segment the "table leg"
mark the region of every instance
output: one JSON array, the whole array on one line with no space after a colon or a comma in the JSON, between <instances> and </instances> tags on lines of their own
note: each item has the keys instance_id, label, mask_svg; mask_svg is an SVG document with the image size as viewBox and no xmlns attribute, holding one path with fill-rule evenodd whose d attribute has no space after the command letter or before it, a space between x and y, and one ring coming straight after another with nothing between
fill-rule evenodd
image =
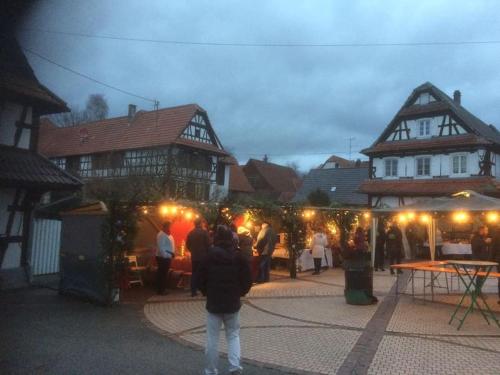
<instances>
[{"instance_id":1,"label":"table leg","mask_svg":"<svg viewBox=\"0 0 500 375\"><path fill-rule=\"evenodd\" d=\"M413 302L415 298L414 285L414 278L416 270L412 268L411 271L412 272L411 276L412 280L411 278L412 286L412 298Z\"/></svg>"},{"instance_id":2,"label":"table leg","mask_svg":"<svg viewBox=\"0 0 500 375\"><path fill-rule=\"evenodd\" d=\"M469 295L471 298L471 302L470 306L466 310L464 315L461 320L457 318L460 322L457 328L458 331L463 324L467 316L473 311L473 307L474 303L478 304L475 300L475 284L474 280L476 279L479 269L475 267L475 271L473 275L470 274L465 266L462 266L463 270L469 279L468 283L462 276L458 267L454 265L455 268L460 279L464 285L465 289L464 293L451 318L449 324L453 321L466 296ZM474 289L471 288L474 287Z\"/></svg>"},{"instance_id":3,"label":"table leg","mask_svg":"<svg viewBox=\"0 0 500 375\"><path fill-rule=\"evenodd\" d=\"M399 271L398 273L396 269L396 296L398 296L399 292Z\"/></svg>"},{"instance_id":4,"label":"table leg","mask_svg":"<svg viewBox=\"0 0 500 375\"><path fill-rule=\"evenodd\" d=\"M433 303L434 299L434 273L435 272L431 271L431 300Z\"/></svg>"},{"instance_id":5,"label":"table leg","mask_svg":"<svg viewBox=\"0 0 500 375\"><path fill-rule=\"evenodd\" d=\"M423 286L423 296L424 302L425 304L426 296L426 272L424 269L423 273L424 273L423 277L424 275Z\"/></svg>"}]
</instances>

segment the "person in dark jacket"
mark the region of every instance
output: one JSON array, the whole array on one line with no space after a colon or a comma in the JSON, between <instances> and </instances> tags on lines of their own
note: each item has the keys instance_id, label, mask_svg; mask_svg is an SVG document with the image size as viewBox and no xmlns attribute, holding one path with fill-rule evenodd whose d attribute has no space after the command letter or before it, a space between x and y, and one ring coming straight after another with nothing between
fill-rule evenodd
<instances>
[{"instance_id":1,"label":"person in dark jacket","mask_svg":"<svg viewBox=\"0 0 500 375\"><path fill-rule=\"evenodd\" d=\"M257 280L258 283L268 282L270 279L270 274L271 258L275 248L276 242L276 236L270 224L266 222L264 222L258 235L256 245L257 252L259 253L259 274Z\"/></svg>"},{"instance_id":2,"label":"person in dark jacket","mask_svg":"<svg viewBox=\"0 0 500 375\"><path fill-rule=\"evenodd\" d=\"M382 270L380 271L385 271L384 266L385 258L384 260L384 255L386 240L386 235L384 226L381 222L378 226L378 228L377 235L375 245L375 271Z\"/></svg>"},{"instance_id":3,"label":"person in dark jacket","mask_svg":"<svg viewBox=\"0 0 500 375\"><path fill-rule=\"evenodd\" d=\"M491 239L488 235L488 227L484 226L479 227L477 232L472 235L471 241L471 245L472 257L474 260L487 261L490 259L490 250ZM480 291L486 279L482 276L477 276L477 287Z\"/></svg>"},{"instance_id":4,"label":"person in dark jacket","mask_svg":"<svg viewBox=\"0 0 500 375\"><path fill-rule=\"evenodd\" d=\"M497 227L493 236L492 242L491 245L491 260L495 262L499 263L497 267L497 272L499 272L500 273L500 229L499 227ZM500 304L500 278L498 278L498 298L499 296L498 304Z\"/></svg>"},{"instance_id":5,"label":"person in dark jacket","mask_svg":"<svg viewBox=\"0 0 500 375\"><path fill-rule=\"evenodd\" d=\"M200 266L203 259L206 255L210 245L209 236L208 232L202 228L202 220L198 217L194 222L195 228L191 231L189 233L186 240L186 246L191 255L192 272L191 279L191 294L193 297L197 295L199 271Z\"/></svg>"},{"instance_id":6,"label":"person in dark jacket","mask_svg":"<svg viewBox=\"0 0 500 375\"><path fill-rule=\"evenodd\" d=\"M402 251L402 232L398 227L396 223L393 223L387 233L386 240L386 249L388 254L389 260L390 265L397 264L401 263ZM390 272L394 275L394 270L391 268ZM403 273L399 268L396 272Z\"/></svg>"},{"instance_id":7,"label":"person in dark jacket","mask_svg":"<svg viewBox=\"0 0 500 375\"><path fill-rule=\"evenodd\" d=\"M219 226L216 231L214 241L214 246L209 249L200 269L199 288L207 300L206 304L207 316L206 366L205 375L217 374L218 350L219 335L222 323L224 323L228 352L228 358L230 366L229 370L231 374L241 374L242 370L240 359L240 341L239 337L240 321L239 311L241 307L240 298L248 293L252 284L250 266L239 251L235 249L232 231L225 226Z\"/></svg>"},{"instance_id":8,"label":"person in dark jacket","mask_svg":"<svg viewBox=\"0 0 500 375\"><path fill-rule=\"evenodd\" d=\"M248 262L252 262L253 250L253 239L249 230L243 226L240 226L237 231L238 231L238 238L239 248L242 254Z\"/></svg>"}]
</instances>

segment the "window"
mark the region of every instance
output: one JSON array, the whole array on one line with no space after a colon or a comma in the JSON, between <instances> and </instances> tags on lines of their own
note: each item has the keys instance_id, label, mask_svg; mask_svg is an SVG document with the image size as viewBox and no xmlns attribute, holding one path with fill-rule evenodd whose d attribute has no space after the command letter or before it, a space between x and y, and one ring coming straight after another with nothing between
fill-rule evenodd
<instances>
[{"instance_id":1,"label":"window","mask_svg":"<svg viewBox=\"0 0 500 375\"><path fill-rule=\"evenodd\" d=\"M465 174L467 171L467 159L466 155L456 155L452 157L452 170L453 174Z\"/></svg>"},{"instance_id":2,"label":"window","mask_svg":"<svg viewBox=\"0 0 500 375\"><path fill-rule=\"evenodd\" d=\"M389 159L385 160L385 176L390 177L394 177L398 176L398 160L396 159Z\"/></svg>"},{"instance_id":3,"label":"window","mask_svg":"<svg viewBox=\"0 0 500 375\"><path fill-rule=\"evenodd\" d=\"M217 165L216 177L216 181L218 185L224 185L225 179L225 164L220 162L218 162Z\"/></svg>"},{"instance_id":4,"label":"window","mask_svg":"<svg viewBox=\"0 0 500 375\"><path fill-rule=\"evenodd\" d=\"M63 157L58 157L50 159L55 165L64 170L65 168L66 170L66 159Z\"/></svg>"},{"instance_id":5,"label":"window","mask_svg":"<svg viewBox=\"0 0 500 375\"><path fill-rule=\"evenodd\" d=\"M426 136L430 135L430 120L426 119L428 120L420 120L419 123L419 136Z\"/></svg>"},{"instance_id":6,"label":"window","mask_svg":"<svg viewBox=\"0 0 500 375\"><path fill-rule=\"evenodd\" d=\"M430 176L430 166L431 158L429 157L424 157L422 158L417 158L417 176Z\"/></svg>"}]
</instances>

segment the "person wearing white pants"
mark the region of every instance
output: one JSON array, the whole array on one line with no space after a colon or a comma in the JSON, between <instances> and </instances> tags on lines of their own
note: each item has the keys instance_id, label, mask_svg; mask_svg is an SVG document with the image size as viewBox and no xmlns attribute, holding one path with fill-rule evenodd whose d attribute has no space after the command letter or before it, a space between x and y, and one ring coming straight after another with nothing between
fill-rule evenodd
<instances>
[{"instance_id":1,"label":"person wearing white pants","mask_svg":"<svg viewBox=\"0 0 500 375\"><path fill-rule=\"evenodd\" d=\"M207 321L206 358L207 364L205 370L205 375L214 375L218 374L217 368L219 355L218 350L220 331L223 322L227 342L228 352L229 369L230 373L242 373L242 368L240 364L240 341L239 337L240 323L240 316L239 311L231 314L214 314L209 312L207 315Z\"/></svg>"},{"instance_id":2,"label":"person wearing white pants","mask_svg":"<svg viewBox=\"0 0 500 375\"><path fill-rule=\"evenodd\" d=\"M235 243L232 232L225 226L218 226L215 236L214 246L210 248L200 267L199 282L198 286L203 295L207 297L206 307L207 311L206 338L206 356L205 375L218 375L218 348L220 332L223 323L224 327L228 349L229 373L234 375L242 374L242 367L240 363L240 316L239 311L241 307L240 297L248 293L252 284L251 272L249 263L241 252L235 248Z\"/></svg>"}]
</instances>

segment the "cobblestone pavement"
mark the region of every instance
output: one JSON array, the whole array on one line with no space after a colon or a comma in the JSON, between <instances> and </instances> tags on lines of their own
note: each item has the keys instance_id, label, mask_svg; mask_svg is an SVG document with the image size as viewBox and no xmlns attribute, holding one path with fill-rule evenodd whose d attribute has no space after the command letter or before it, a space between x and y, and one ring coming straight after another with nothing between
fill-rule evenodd
<instances>
[{"instance_id":1,"label":"cobblestone pavement","mask_svg":"<svg viewBox=\"0 0 500 375\"><path fill-rule=\"evenodd\" d=\"M453 289L449 278L447 289L444 275L438 275L434 284L434 302L431 302L429 274L426 279L426 301L423 295L424 278L417 274L414 281L415 297L411 297L411 284L408 272L399 281L399 295L395 294L395 277L386 272L376 272L374 278L374 290L379 300L378 305L364 306L346 305L344 297L344 274L342 270L327 270L317 277L304 272L295 280L291 280L283 274L274 274L271 283L255 285L245 299L241 312L241 334L242 354L246 362L259 364L288 373L345 374L469 374L480 369L480 374L500 374L500 329L493 323L489 326L479 313L475 312L467 318L461 330L448 323L463 290L454 278ZM152 325L180 342L201 349L205 341L205 303L203 298L192 298L185 294L175 294L170 296L152 296L144 307L144 314ZM483 287L487 302L500 318L496 294L496 280L490 280ZM226 352L225 340L221 334L221 351Z\"/></svg>"}]
</instances>

